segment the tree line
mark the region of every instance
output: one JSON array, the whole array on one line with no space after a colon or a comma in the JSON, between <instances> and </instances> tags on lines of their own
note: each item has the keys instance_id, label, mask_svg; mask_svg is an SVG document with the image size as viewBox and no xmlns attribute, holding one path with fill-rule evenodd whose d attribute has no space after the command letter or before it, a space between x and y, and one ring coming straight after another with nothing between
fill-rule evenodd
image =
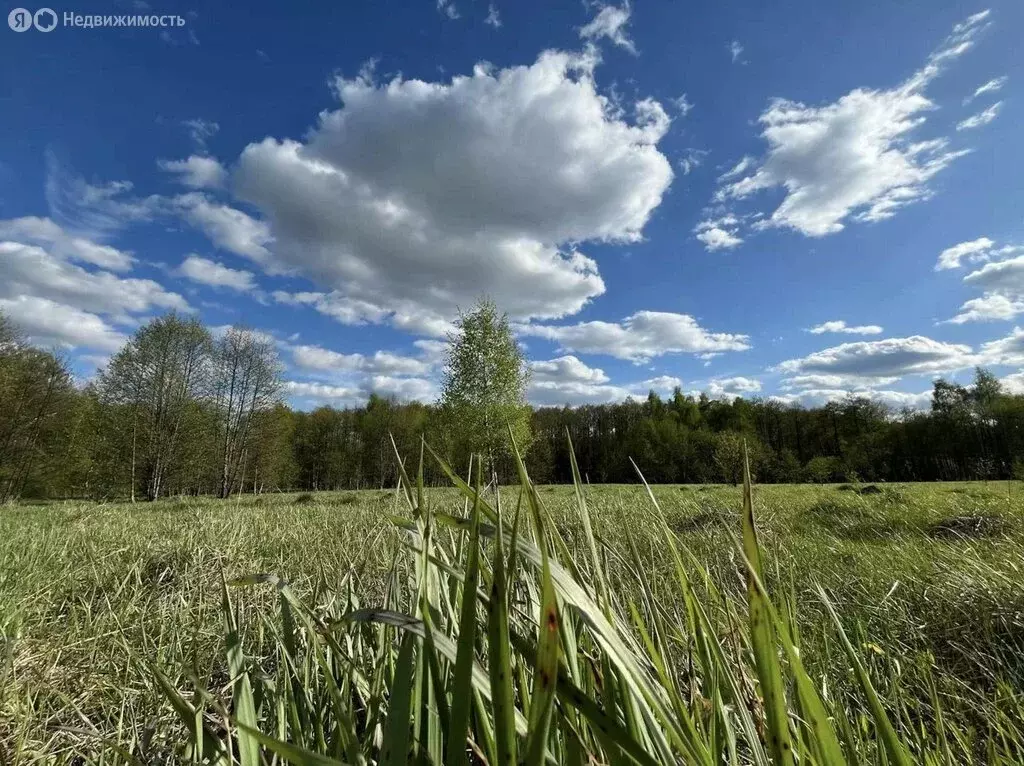
<instances>
[{"instance_id":1,"label":"tree line","mask_svg":"<svg viewBox=\"0 0 1024 766\"><path fill-rule=\"evenodd\" d=\"M911 481L1024 478L1024 397L1006 392L992 373L979 368L970 387L937 379L930 411L894 412L882 404L859 396L812 409L764 398L723 400L674 392L668 399L651 392L646 400L603 405L530 408L524 401L529 372L506 320L488 300L458 320L459 333L450 340L439 403L401 403L372 393L364 407L293 410L283 400L282 367L273 340L246 328L231 328L216 337L196 319L169 314L146 323L89 383L77 387L66 360L52 352L34 347L0 313L0 503L18 498L77 497L153 500L173 495L374 488L393 487L399 475L391 439L410 467L417 462L422 438L459 473L465 473L471 453L484 455L494 480L513 481L516 473L509 445L509 426L535 482L571 482L570 439L582 474L591 482L636 482L632 458L651 482L737 482L745 443L756 478L761 482ZM447 483L434 461L426 460L427 482Z\"/></svg>"}]
</instances>

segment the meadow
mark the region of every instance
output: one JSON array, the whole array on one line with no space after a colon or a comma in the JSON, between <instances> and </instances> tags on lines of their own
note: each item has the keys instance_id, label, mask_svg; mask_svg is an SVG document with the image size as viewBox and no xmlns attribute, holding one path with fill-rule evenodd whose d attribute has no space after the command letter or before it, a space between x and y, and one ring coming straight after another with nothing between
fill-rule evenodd
<instances>
[{"instance_id":1,"label":"meadow","mask_svg":"<svg viewBox=\"0 0 1024 766\"><path fill-rule=\"evenodd\" d=\"M743 536L743 486L629 485L502 487L500 495L463 488L418 488L414 479L401 488L358 492L244 495L225 500L184 496L147 504L66 502L4 507L0 513L0 762L7 763L405 763L543 763L793 763L1015 763L1024 758L1024 486L1017 482L754 486L752 495L759 549Z\"/></svg>"}]
</instances>

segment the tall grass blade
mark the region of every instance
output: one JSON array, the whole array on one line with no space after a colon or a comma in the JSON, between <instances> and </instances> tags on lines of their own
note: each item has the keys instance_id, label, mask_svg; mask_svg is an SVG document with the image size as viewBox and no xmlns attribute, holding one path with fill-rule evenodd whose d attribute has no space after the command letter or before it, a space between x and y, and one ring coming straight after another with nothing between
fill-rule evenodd
<instances>
[{"instance_id":1,"label":"tall grass blade","mask_svg":"<svg viewBox=\"0 0 1024 766\"><path fill-rule=\"evenodd\" d=\"M870 680L868 673L844 630L838 614L820 583L816 588L819 597L830 616L837 630L840 640L866 698L879 736L885 748L889 761L896 766L910 766L913 762L893 726Z\"/></svg>"},{"instance_id":2,"label":"tall grass blade","mask_svg":"<svg viewBox=\"0 0 1024 766\"><path fill-rule=\"evenodd\" d=\"M768 746L777 764L793 765L793 742L790 734L785 695L785 683L779 663L776 636L764 602L766 598L754 585L754 577L763 579L761 556L754 519L748 453L744 442L743 455L743 508L742 515L743 549L748 565L748 594L751 641L765 712Z\"/></svg>"}]
</instances>

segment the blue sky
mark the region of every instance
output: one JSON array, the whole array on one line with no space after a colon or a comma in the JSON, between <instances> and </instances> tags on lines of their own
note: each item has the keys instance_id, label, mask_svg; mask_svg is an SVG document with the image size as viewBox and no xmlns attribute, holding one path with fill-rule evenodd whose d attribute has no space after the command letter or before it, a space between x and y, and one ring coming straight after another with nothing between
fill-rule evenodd
<instances>
[{"instance_id":1,"label":"blue sky","mask_svg":"<svg viewBox=\"0 0 1024 766\"><path fill-rule=\"evenodd\" d=\"M487 292L511 315L535 372L529 399L538 404L618 401L654 389L769 396L812 405L857 391L897 406L925 406L934 376L966 380L977 363L992 367L1011 387L1024 389L1024 122L1021 3L783 3L643 2L620 4L464 0L323 4L250 3L245 13L217 1L195 8L128 2L54 7L62 22L52 32L0 30L0 307L40 344L62 348L84 379L146 318L170 309L196 313L213 328L240 322L277 339L295 406L359 404L370 391L429 402L437 395L441 344L458 310ZM183 26L87 28L63 24L65 14L116 16L176 14Z\"/></svg>"}]
</instances>

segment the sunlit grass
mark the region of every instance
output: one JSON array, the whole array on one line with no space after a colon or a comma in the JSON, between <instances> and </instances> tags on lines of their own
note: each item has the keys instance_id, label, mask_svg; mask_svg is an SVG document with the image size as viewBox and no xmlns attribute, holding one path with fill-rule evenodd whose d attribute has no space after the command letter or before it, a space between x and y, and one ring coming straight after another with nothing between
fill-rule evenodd
<instances>
[{"instance_id":1,"label":"sunlit grass","mask_svg":"<svg viewBox=\"0 0 1024 766\"><path fill-rule=\"evenodd\" d=\"M1020 586L1024 552L1019 486L1006 483L861 487L754 487L752 506L759 546L744 536L743 487L614 486L532 487L529 483L476 494L473 480L451 489L423 489L412 475L398 491L245 497L225 502L191 498L146 506L77 504L6 508L0 518L0 600L4 636L0 748L4 761L103 759L103 763L184 761L352 763L669 762L704 763L898 763L1019 762L1023 754L1024 600Z\"/></svg>"}]
</instances>

